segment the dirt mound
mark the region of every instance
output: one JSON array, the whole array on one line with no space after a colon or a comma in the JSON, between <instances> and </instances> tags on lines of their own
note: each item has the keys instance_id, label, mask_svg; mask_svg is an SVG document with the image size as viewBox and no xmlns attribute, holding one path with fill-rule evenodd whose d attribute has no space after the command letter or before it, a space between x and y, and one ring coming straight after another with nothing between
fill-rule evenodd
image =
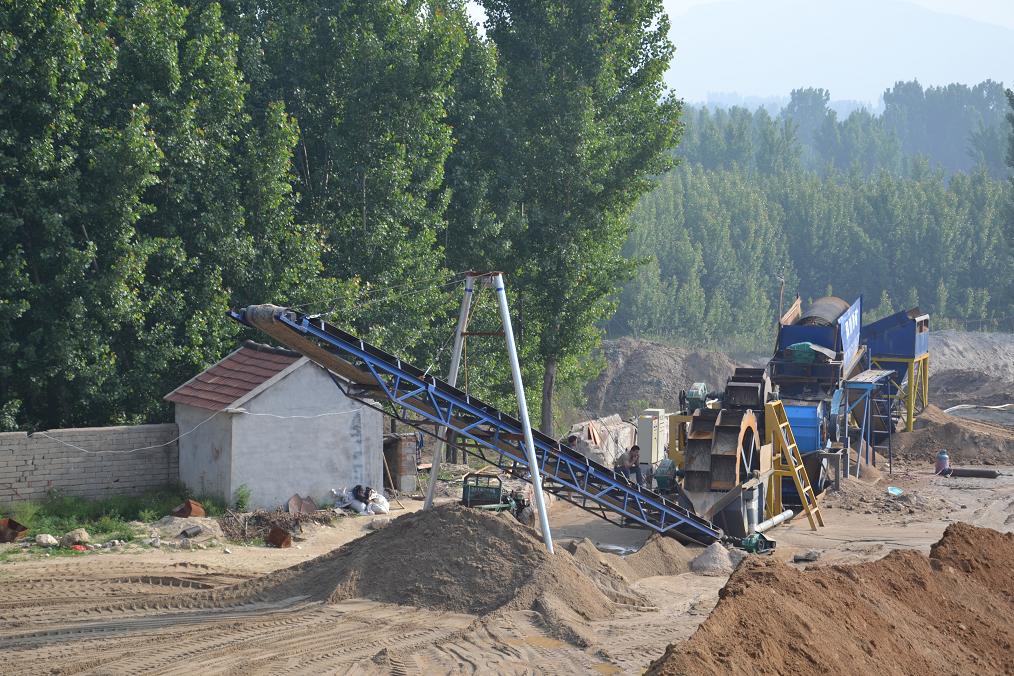
<instances>
[{"instance_id":1,"label":"dirt mound","mask_svg":"<svg viewBox=\"0 0 1014 676\"><path fill-rule=\"evenodd\" d=\"M652 536L638 551L624 558L625 562L639 579L644 577L677 575L689 571L688 564L700 551L689 549L671 538L656 534Z\"/></svg>"},{"instance_id":2,"label":"dirt mound","mask_svg":"<svg viewBox=\"0 0 1014 676\"><path fill-rule=\"evenodd\" d=\"M619 605L648 606L647 600L629 588L623 578L588 568L560 547L554 556L547 555L540 537L508 515L499 515L451 504L398 517L385 527L315 559L230 587L192 596L191 607L223 607L255 602L274 603L302 600L332 603L358 598L438 610L484 615L501 610L535 610L541 613L549 628L574 643L582 643L582 622L609 617Z\"/></svg>"},{"instance_id":3,"label":"dirt mound","mask_svg":"<svg viewBox=\"0 0 1014 676\"><path fill-rule=\"evenodd\" d=\"M601 351L607 365L599 377L588 385L585 391L591 413L596 416L618 413L625 416L639 412L645 403L666 408L677 408L679 390L687 389L695 382L703 381L716 390L723 389L728 378L734 371L736 363L724 353L693 351L657 342L626 337L617 340L603 341Z\"/></svg>"},{"instance_id":4,"label":"dirt mound","mask_svg":"<svg viewBox=\"0 0 1014 676\"><path fill-rule=\"evenodd\" d=\"M618 577L628 584L647 577L679 575L688 571L688 564L698 552L688 549L673 539L655 534L640 549L631 554L623 556L602 552L587 538L567 544L567 550L574 558L576 563L586 572L597 572L608 577Z\"/></svg>"},{"instance_id":5,"label":"dirt mound","mask_svg":"<svg viewBox=\"0 0 1014 676\"><path fill-rule=\"evenodd\" d=\"M933 461L940 450L947 450L953 464L1008 464L1014 461L1014 430L1006 427L985 422L963 419L947 414L934 405L930 405L918 416L916 429L909 433L896 434L892 440L894 454L898 457L922 461Z\"/></svg>"},{"instance_id":6,"label":"dirt mound","mask_svg":"<svg viewBox=\"0 0 1014 676\"><path fill-rule=\"evenodd\" d=\"M931 375L931 384L935 372L954 370L976 371L985 373L996 379L1014 382L1014 334L1004 333L965 332L952 330L930 331L929 340Z\"/></svg>"},{"instance_id":7,"label":"dirt mound","mask_svg":"<svg viewBox=\"0 0 1014 676\"><path fill-rule=\"evenodd\" d=\"M935 370L931 369L929 388L929 400L941 408L946 408L957 405L966 404L989 406L1014 402L1014 381L1001 378L975 370Z\"/></svg>"},{"instance_id":8,"label":"dirt mound","mask_svg":"<svg viewBox=\"0 0 1014 676\"><path fill-rule=\"evenodd\" d=\"M953 523L928 557L915 551L895 551L878 561L849 566L812 567L801 571L777 561L751 556L730 578L713 613L686 643L670 645L663 656L649 667L648 674L771 673L775 674L876 673L912 674L943 673L1010 673L1014 668L1014 601L1014 535Z\"/></svg>"}]
</instances>

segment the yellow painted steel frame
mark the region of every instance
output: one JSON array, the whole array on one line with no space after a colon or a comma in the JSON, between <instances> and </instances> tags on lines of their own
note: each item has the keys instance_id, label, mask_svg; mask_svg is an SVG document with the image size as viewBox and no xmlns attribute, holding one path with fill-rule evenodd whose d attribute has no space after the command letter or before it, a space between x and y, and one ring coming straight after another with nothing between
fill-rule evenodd
<instances>
[{"instance_id":1,"label":"yellow painted steel frame","mask_svg":"<svg viewBox=\"0 0 1014 676\"><path fill-rule=\"evenodd\" d=\"M683 467L687 438L686 424L692 420L692 415L674 414L668 415L670 440L668 447L668 457L674 461L677 467L681 468Z\"/></svg>"},{"instance_id":2,"label":"yellow painted steel frame","mask_svg":"<svg viewBox=\"0 0 1014 676\"><path fill-rule=\"evenodd\" d=\"M784 409L783 403L779 400L765 403L766 430L773 443L772 474L768 484L765 512L766 518L771 518L782 512L784 508L782 500L782 480L790 477L793 481L811 528L815 530L824 524L815 496Z\"/></svg>"},{"instance_id":3,"label":"yellow painted steel frame","mask_svg":"<svg viewBox=\"0 0 1014 676\"><path fill-rule=\"evenodd\" d=\"M907 384L903 387L892 378L891 383L897 392L889 398L900 400L905 409L905 429L909 432L913 431L916 417L916 409L920 410L928 404L929 352L917 357L908 359L895 357L872 357L872 364L877 368L891 368L880 364L882 362L890 364L907 363Z\"/></svg>"}]
</instances>

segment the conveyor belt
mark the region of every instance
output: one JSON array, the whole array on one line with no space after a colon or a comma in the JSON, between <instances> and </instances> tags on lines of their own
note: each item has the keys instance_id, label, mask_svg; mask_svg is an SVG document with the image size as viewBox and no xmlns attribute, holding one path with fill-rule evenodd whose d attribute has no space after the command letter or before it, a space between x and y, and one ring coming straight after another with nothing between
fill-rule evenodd
<instances>
[{"instance_id":1,"label":"conveyor belt","mask_svg":"<svg viewBox=\"0 0 1014 676\"><path fill-rule=\"evenodd\" d=\"M260 330L350 382L348 395L430 434L442 425L455 433L455 445L518 478L530 479L521 423L517 419L461 391L390 354L318 318L272 305L256 305L228 313L237 321ZM535 430L533 434L544 490L618 525L643 527L690 543L709 544L722 537L721 530L702 517L648 489L638 487L620 474Z\"/></svg>"}]
</instances>

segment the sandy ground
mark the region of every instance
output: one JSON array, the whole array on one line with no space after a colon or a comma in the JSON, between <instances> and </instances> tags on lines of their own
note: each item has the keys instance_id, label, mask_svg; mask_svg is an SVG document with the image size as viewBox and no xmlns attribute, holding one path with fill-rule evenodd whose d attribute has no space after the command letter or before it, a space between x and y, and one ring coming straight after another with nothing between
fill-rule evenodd
<instances>
[{"instance_id":1,"label":"sandy ground","mask_svg":"<svg viewBox=\"0 0 1014 676\"><path fill-rule=\"evenodd\" d=\"M725 578L689 574L645 578L632 585L655 604L653 608L624 608L606 620L593 623L591 645L580 647L552 637L534 611L509 612L480 620L469 615L412 608L356 599L329 605L292 598L273 605L258 604L203 611L173 609L188 594L235 583L321 555L368 532L369 518L348 518L335 527L319 527L295 548L284 550L230 545L231 555L217 549L172 552L149 549L24 561L0 566L0 604L6 673L209 673L234 674L312 672L424 674L437 673L639 673L670 644L689 637L714 607ZM950 505L949 509L887 511L863 508L862 500L851 508L824 508L826 527L815 533L800 518L770 533L779 544L774 556L789 561L796 552L819 550L818 565L874 559L897 547L926 551L951 521L960 520L1009 532L1014 524L1014 475L993 480L935 478L928 466L903 466L870 488L871 494L896 484L923 504ZM639 546L647 538L643 531L617 528L568 505L556 503L550 516L557 544L588 537L602 549L618 551ZM418 510L422 502L408 500L405 507ZM1014 468L997 468L1012 475Z\"/></svg>"}]
</instances>

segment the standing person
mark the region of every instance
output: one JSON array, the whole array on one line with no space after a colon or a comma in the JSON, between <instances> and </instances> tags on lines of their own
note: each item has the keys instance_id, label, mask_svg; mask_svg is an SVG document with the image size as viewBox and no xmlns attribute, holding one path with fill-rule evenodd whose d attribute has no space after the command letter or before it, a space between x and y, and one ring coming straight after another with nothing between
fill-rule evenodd
<instances>
[{"instance_id":1,"label":"standing person","mask_svg":"<svg viewBox=\"0 0 1014 676\"><path fill-rule=\"evenodd\" d=\"M415 449L416 465L418 466L422 464L422 452L424 448L425 438L422 432L417 430L415 433Z\"/></svg>"},{"instance_id":2,"label":"standing person","mask_svg":"<svg viewBox=\"0 0 1014 676\"><path fill-rule=\"evenodd\" d=\"M620 455L617 461L616 469L620 472L629 480L631 473L635 475L636 481L638 486L643 485L643 477L639 457L639 446L635 444L629 450Z\"/></svg>"}]
</instances>

